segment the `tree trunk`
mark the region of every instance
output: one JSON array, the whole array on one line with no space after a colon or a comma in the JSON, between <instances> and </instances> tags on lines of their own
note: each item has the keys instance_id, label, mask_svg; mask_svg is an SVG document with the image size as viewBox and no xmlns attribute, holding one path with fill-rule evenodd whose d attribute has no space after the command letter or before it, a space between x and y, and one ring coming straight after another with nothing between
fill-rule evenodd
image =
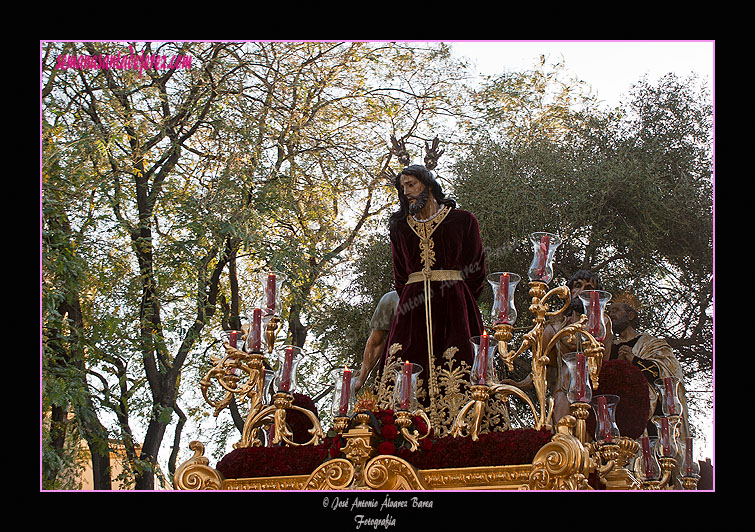
<instances>
[{"instance_id":1,"label":"tree trunk","mask_svg":"<svg viewBox=\"0 0 755 532\"><path fill-rule=\"evenodd\" d=\"M224 250L212 250L207 257L217 256L217 261L206 287L200 286L197 304L198 312L194 323L187 332L177 354L170 363L160 351L163 341L152 342L147 335L142 337L148 341L143 345L145 356L145 369L152 394L154 405L139 459L140 467L136 467L136 490L154 490L154 480L157 464L158 453L168 425L172 418L177 398L178 382L185 359L204 326L214 313L217 301L221 274L227 265L238 243L227 239ZM161 334L159 308L157 304L148 304L149 298L157 298L152 277L144 279L143 289L145 296L142 301L144 314L152 318L142 324L152 323L155 327L148 334ZM151 265L151 255L144 255L139 258L145 260L145 265ZM211 260L205 260L202 264L209 264Z\"/></svg>"},{"instance_id":2,"label":"tree trunk","mask_svg":"<svg viewBox=\"0 0 755 532\"><path fill-rule=\"evenodd\" d=\"M73 408L80 435L87 441L90 449L93 470L94 490L111 490L110 461L107 433L97 417L86 378L87 372L81 338L84 330L84 324L79 295L77 291L78 282L74 281L66 285L64 297L58 305L58 313L61 318L60 329L56 328L51 329L47 348L51 350L51 361L62 369L75 368L75 380L70 384L83 392L73 396L82 398L72 404L68 402L64 404L53 405L51 423L51 444L58 452L62 452L68 435L68 413ZM47 220L51 229L50 233L58 236L49 243L57 252L75 255L69 220L64 212L60 212L56 215L50 215ZM67 340L62 337L63 323L67 321L69 336ZM49 472L49 480L54 480L59 471Z\"/></svg>"}]
</instances>

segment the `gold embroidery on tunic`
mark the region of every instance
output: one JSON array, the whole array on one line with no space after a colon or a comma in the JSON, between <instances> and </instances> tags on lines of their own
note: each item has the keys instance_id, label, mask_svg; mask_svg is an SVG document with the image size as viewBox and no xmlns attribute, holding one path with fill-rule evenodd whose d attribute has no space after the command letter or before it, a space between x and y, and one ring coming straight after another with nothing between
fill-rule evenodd
<instances>
[{"instance_id":1,"label":"gold embroidery on tunic","mask_svg":"<svg viewBox=\"0 0 755 532\"><path fill-rule=\"evenodd\" d=\"M431 268L435 263L434 242L431 237L435 230L445 219L451 208L445 204L432 219L424 222L419 222L411 216L407 216L407 223L420 240L419 245L422 265L426 325L427 348L428 358L428 374L430 382L435 381L435 361L432 334L433 328L430 295L430 286ZM435 412L438 398L432 386L430 390L430 408Z\"/></svg>"},{"instance_id":2,"label":"gold embroidery on tunic","mask_svg":"<svg viewBox=\"0 0 755 532\"><path fill-rule=\"evenodd\" d=\"M427 408L422 408L427 414L436 437L444 437L450 435L450 430L461 408L472 399L471 389L469 380L470 368L467 363L454 358L458 348L452 345L441 356L443 363L425 384L418 380L418 399L426 398L429 394L431 400ZM378 383L375 402L378 408L386 409L393 408L393 393L396 375L401 373L402 358L396 356L401 349L400 344L393 344L387 357L385 367ZM508 401L491 401L486 405L480 433L505 431L511 428Z\"/></svg>"},{"instance_id":3,"label":"gold embroidery on tunic","mask_svg":"<svg viewBox=\"0 0 755 532\"><path fill-rule=\"evenodd\" d=\"M407 223L420 240L421 259L423 266L423 271L430 270L435 263L434 242L431 237L436 228L441 224L451 210L448 206L444 205L441 209L440 213L431 220L424 222L419 222L415 220L410 216L407 217Z\"/></svg>"}]
</instances>

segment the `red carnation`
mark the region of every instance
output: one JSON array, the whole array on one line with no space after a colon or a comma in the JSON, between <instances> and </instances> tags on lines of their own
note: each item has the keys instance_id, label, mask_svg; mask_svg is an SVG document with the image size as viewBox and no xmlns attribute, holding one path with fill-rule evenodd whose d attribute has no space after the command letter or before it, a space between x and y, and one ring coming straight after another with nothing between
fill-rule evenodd
<instances>
[{"instance_id":1,"label":"red carnation","mask_svg":"<svg viewBox=\"0 0 755 532\"><path fill-rule=\"evenodd\" d=\"M650 414L650 405L647 381L637 366L625 360L608 360L603 362L600 374L600 385L593 395L604 394L617 395L620 399L616 409L615 420L621 434L633 439L641 436L647 424ZM595 416L591 415L587 420L587 429L590 434L594 433L596 423Z\"/></svg>"},{"instance_id":2,"label":"red carnation","mask_svg":"<svg viewBox=\"0 0 755 532\"><path fill-rule=\"evenodd\" d=\"M329 451L329 455L332 459L338 457L341 453L341 435L337 434L333 439Z\"/></svg>"},{"instance_id":3,"label":"red carnation","mask_svg":"<svg viewBox=\"0 0 755 532\"><path fill-rule=\"evenodd\" d=\"M383 425L390 425L395 423L395 419L392 411L388 411L384 412L380 420Z\"/></svg>"},{"instance_id":4,"label":"red carnation","mask_svg":"<svg viewBox=\"0 0 755 532\"><path fill-rule=\"evenodd\" d=\"M398 434L398 430L394 424L387 424L382 427L382 433L383 437L389 440L393 440Z\"/></svg>"},{"instance_id":5,"label":"red carnation","mask_svg":"<svg viewBox=\"0 0 755 532\"><path fill-rule=\"evenodd\" d=\"M379 445L377 450L379 454L387 455L391 455L395 453L396 449L395 445L390 441L384 441Z\"/></svg>"}]
</instances>

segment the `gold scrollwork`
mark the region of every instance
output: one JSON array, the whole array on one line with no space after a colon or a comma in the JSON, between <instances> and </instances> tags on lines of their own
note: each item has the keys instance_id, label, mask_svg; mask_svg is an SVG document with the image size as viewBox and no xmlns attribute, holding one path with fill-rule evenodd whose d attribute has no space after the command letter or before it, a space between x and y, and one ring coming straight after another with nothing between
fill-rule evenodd
<instances>
[{"instance_id":1,"label":"gold scrollwork","mask_svg":"<svg viewBox=\"0 0 755 532\"><path fill-rule=\"evenodd\" d=\"M507 403L510 395L514 395L525 401L530 408L535 418L537 419L538 414L535 406L527 394L515 386L507 384L496 384L491 386L479 385L471 387L471 400L460 410L452 426L450 433L453 437L471 435L473 441L478 441L484 415L491 397L497 398L502 400L502 402ZM464 420L473 406L474 408L471 431L469 429L469 424Z\"/></svg>"},{"instance_id":2,"label":"gold scrollwork","mask_svg":"<svg viewBox=\"0 0 755 532\"><path fill-rule=\"evenodd\" d=\"M348 460L340 458L336 458L325 463L320 466L309 476L302 489L309 490L336 490L345 489L351 485L354 479L355 471L354 465Z\"/></svg>"},{"instance_id":3,"label":"gold scrollwork","mask_svg":"<svg viewBox=\"0 0 755 532\"><path fill-rule=\"evenodd\" d=\"M416 451L419 447L419 442L430 434L429 426L431 426L431 422L423 410L419 409L413 412L407 411L396 411L396 426L399 427L401 433L410 446L410 451ZM418 416L424 421L428 429L424 434L419 434L418 430L411 431L407 428L411 425L413 416Z\"/></svg>"},{"instance_id":4,"label":"gold scrollwork","mask_svg":"<svg viewBox=\"0 0 755 532\"><path fill-rule=\"evenodd\" d=\"M273 444L283 443L290 446L316 445L322 442L325 436L318 417L310 410L293 405L293 395L284 392L274 394L273 403L247 419L243 428L241 441L234 445L235 448L254 446L258 446L262 443L256 435L259 429L264 426L268 426L273 422L275 427L272 440ZM308 431L312 436L306 443L297 443L292 440L293 434L286 422L286 410L295 410L301 412L308 418L312 425Z\"/></svg>"},{"instance_id":5,"label":"gold scrollwork","mask_svg":"<svg viewBox=\"0 0 755 532\"><path fill-rule=\"evenodd\" d=\"M552 440L541 448L536 455L533 461L529 479L529 489L536 490L572 490L589 489L586 475L594 469L594 465L587 450L577 438L564 432L559 432L553 436Z\"/></svg>"},{"instance_id":6,"label":"gold scrollwork","mask_svg":"<svg viewBox=\"0 0 755 532\"><path fill-rule=\"evenodd\" d=\"M229 405L234 395L250 400L252 412L260 408L262 401L262 390L264 382L264 357L260 354L244 352L224 343L226 354L223 358L211 356L213 366L199 382L201 391L206 402L215 408L214 416L216 416ZM216 402L207 394L214 378L225 392L224 398ZM242 383L242 377L247 376L246 381Z\"/></svg>"},{"instance_id":7,"label":"gold scrollwork","mask_svg":"<svg viewBox=\"0 0 755 532\"><path fill-rule=\"evenodd\" d=\"M368 462L365 468L364 475L364 482L369 488L379 490L426 490L427 488L414 467L404 460L398 457L391 455L379 455Z\"/></svg>"},{"instance_id":8,"label":"gold scrollwork","mask_svg":"<svg viewBox=\"0 0 755 532\"><path fill-rule=\"evenodd\" d=\"M195 452L194 456L180 465L176 471L174 478L174 487L179 490L219 490L223 489L224 480L222 474L209 466L209 459L204 456L205 447L200 441L191 441L188 447Z\"/></svg>"},{"instance_id":9,"label":"gold scrollwork","mask_svg":"<svg viewBox=\"0 0 755 532\"><path fill-rule=\"evenodd\" d=\"M625 436L621 436L613 442L591 442L586 445L596 464L596 468L601 482L610 490L622 490L639 489L641 484L627 467L632 457L636 455L640 447L639 443Z\"/></svg>"}]
</instances>

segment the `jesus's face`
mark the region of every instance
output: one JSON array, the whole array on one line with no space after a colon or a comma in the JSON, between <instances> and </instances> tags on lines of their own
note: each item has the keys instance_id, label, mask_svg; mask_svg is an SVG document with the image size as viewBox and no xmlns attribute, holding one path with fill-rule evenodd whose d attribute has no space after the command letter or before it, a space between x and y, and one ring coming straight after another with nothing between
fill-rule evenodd
<instances>
[{"instance_id":1,"label":"jesus's face","mask_svg":"<svg viewBox=\"0 0 755 532\"><path fill-rule=\"evenodd\" d=\"M578 296L582 292L588 290L596 290L598 284L597 279L575 279L571 286L571 302L566 311L567 314L571 312L584 313L584 306L581 300Z\"/></svg>"},{"instance_id":2,"label":"jesus's face","mask_svg":"<svg viewBox=\"0 0 755 532\"><path fill-rule=\"evenodd\" d=\"M429 192L427 186L414 176L402 174L400 181L403 192L409 203L409 213L413 215L421 211L427 202L429 197Z\"/></svg>"}]
</instances>

